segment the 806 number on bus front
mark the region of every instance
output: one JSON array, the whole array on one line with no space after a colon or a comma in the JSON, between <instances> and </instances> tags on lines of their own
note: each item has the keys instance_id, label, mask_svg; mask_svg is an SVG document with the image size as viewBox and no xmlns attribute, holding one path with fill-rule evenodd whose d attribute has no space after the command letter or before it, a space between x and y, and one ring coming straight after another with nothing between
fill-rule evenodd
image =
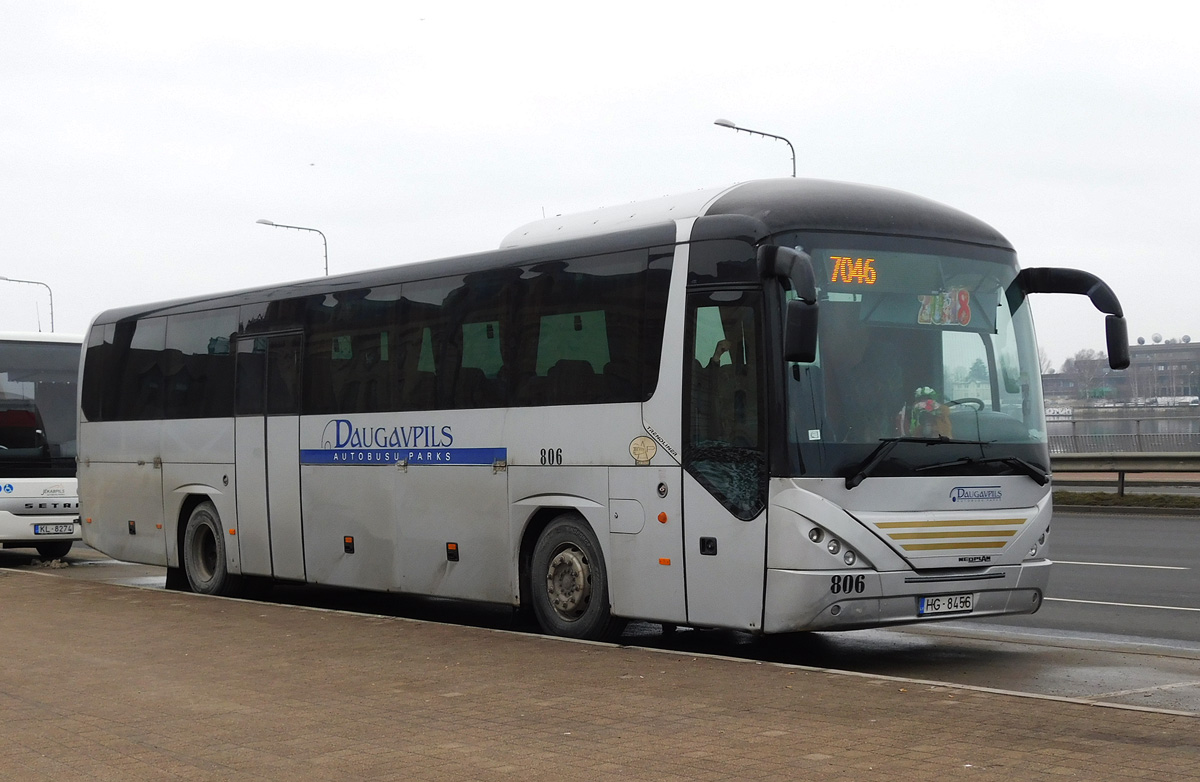
<instances>
[{"instance_id":1,"label":"806 number on bus front","mask_svg":"<svg viewBox=\"0 0 1200 782\"><path fill-rule=\"evenodd\" d=\"M830 590L831 594L859 594L864 592L866 588L866 580L865 575L861 574L855 575L847 574L845 575L834 575L831 579L831 586Z\"/></svg>"}]
</instances>

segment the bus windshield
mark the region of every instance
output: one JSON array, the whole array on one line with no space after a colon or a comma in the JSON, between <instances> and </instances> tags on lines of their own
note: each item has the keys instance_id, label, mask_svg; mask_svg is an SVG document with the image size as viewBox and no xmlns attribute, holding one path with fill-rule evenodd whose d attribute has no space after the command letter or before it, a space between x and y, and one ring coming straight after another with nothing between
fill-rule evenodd
<instances>
[{"instance_id":1,"label":"bus windshield","mask_svg":"<svg viewBox=\"0 0 1200 782\"><path fill-rule=\"evenodd\" d=\"M0 339L0 468L6 476L73 477L76 452L75 418L76 388L80 348L78 344L55 343L42 341Z\"/></svg>"},{"instance_id":2,"label":"bus windshield","mask_svg":"<svg viewBox=\"0 0 1200 782\"><path fill-rule=\"evenodd\" d=\"M940 242L861 237L819 236L794 242L812 256L820 289L819 352L814 364L795 364L788 376L789 438L798 468L808 475L818 463L823 474L860 480L872 476L1025 474L1045 483L1049 467L1038 359L1028 305L1010 311L1005 291L1017 272L1013 254Z\"/></svg>"}]
</instances>

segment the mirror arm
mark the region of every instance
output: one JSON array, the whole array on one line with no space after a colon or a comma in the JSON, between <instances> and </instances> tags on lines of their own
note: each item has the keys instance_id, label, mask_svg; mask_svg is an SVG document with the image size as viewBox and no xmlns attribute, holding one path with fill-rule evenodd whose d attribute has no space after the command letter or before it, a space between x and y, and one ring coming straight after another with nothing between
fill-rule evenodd
<instances>
[{"instance_id":1,"label":"mirror arm","mask_svg":"<svg viewBox=\"0 0 1200 782\"><path fill-rule=\"evenodd\" d=\"M1121 305L1115 294L1107 284L1091 273L1076 269L1053 267L1024 268L1007 288L1006 295L1011 311L1016 311L1028 293L1065 293L1086 295L1098 310L1105 313L1106 339L1110 367L1114 369L1125 369L1130 363L1127 329Z\"/></svg>"},{"instance_id":2,"label":"mirror arm","mask_svg":"<svg viewBox=\"0 0 1200 782\"><path fill-rule=\"evenodd\" d=\"M811 259L806 253L794 249L772 245L763 245L758 248L757 255L760 275L764 277L777 277L789 280L798 297L808 304L816 304L816 287L815 274Z\"/></svg>"},{"instance_id":3,"label":"mirror arm","mask_svg":"<svg viewBox=\"0 0 1200 782\"><path fill-rule=\"evenodd\" d=\"M1052 267L1036 267L1023 269L1012 282L1006 292L1011 306L1015 297L1017 305L1028 293L1065 293L1087 295L1095 307L1102 312L1119 317L1123 317L1123 310L1115 294L1105 282L1091 273L1076 269Z\"/></svg>"}]
</instances>

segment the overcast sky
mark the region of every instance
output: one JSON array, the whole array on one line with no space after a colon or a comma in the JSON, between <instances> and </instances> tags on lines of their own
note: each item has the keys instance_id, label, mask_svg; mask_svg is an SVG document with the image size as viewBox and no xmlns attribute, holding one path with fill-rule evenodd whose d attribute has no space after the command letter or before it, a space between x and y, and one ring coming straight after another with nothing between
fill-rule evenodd
<instances>
[{"instance_id":1,"label":"overcast sky","mask_svg":"<svg viewBox=\"0 0 1200 782\"><path fill-rule=\"evenodd\" d=\"M1200 60L1186 3L1024 2L535 3L383 2L31 2L0 0L0 276L45 282L52 288L56 331L82 333L95 313L111 307L318 276L324 267L320 235L257 225L257 218L320 229L328 239L330 272L339 273L494 248L511 228L540 217L791 173L787 145L712 125L718 116L792 140L800 176L877 184L917 193L971 212L1009 237L1024 264L1086 268L1107 280L1124 303L1132 336L1199 337L1195 248L1200 234ZM1103 318L1082 297L1036 296L1033 303L1041 344L1056 367L1080 348L1104 349ZM49 296L41 286L0 282L0 331L50 330Z\"/></svg>"}]
</instances>

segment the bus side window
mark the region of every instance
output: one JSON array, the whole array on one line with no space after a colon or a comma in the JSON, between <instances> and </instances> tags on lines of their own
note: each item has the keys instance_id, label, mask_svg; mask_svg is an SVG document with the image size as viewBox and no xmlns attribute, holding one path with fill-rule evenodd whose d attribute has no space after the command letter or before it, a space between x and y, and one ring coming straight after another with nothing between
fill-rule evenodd
<instances>
[{"instance_id":1,"label":"bus side window","mask_svg":"<svg viewBox=\"0 0 1200 782\"><path fill-rule=\"evenodd\" d=\"M162 417L165 385L164 360L166 317L154 317L132 322L119 323L117 327L116 344L120 357L117 362L119 376L115 415L115 420L154 420Z\"/></svg>"},{"instance_id":2,"label":"bus side window","mask_svg":"<svg viewBox=\"0 0 1200 782\"><path fill-rule=\"evenodd\" d=\"M210 312L190 313L167 316L165 362L167 369L164 415L168 418L228 417L233 413L234 358L231 352L231 338L237 327L237 311L234 307Z\"/></svg>"},{"instance_id":3,"label":"bus side window","mask_svg":"<svg viewBox=\"0 0 1200 782\"><path fill-rule=\"evenodd\" d=\"M761 295L747 291L723 291L689 295L685 373L685 414L687 418L684 458L685 468L738 518L753 519L765 505L766 461L760 378L762 373L759 332Z\"/></svg>"},{"instance_id":4,"label":"bus side window","mask_svg":"<svg viewBox=\"0 0 1200 782\"><path fill-rule=\"evenodd\" d=\"M538 340L536 374L545 378L543 388L547 404L585 403L602 400L605 390L601 382L605 368L610 362L609 343L604 310L592 310L584 312L568 312L541 316Z\"/></svg>"},{"instance_id":5,"label":"bus side window","mask_svg":"<svg viewBox=\"0 0 1200 782\"><path fill-rule=\"evenodd\" d=\"M397 410L428 410L438 408L437 385L437 363L434 346L435 342L433 328L428 325L406 323L402 320L404 327L400 334L400 344L397 348L399 377L398 384Z\"/></svg>"},{"instance_id":6,"label":"bus side window","mask_svg":"<svg viewBox=\"0 0 1200 782\"><path fill-rule=\"evenodd\" d=\"M456 406L468 408L496 407L504 404L507 397L504 386L504 360L501 348L501 322L497 320L478 322L471 322L462 324L462 357L456 391Z\"/></svg>"}]
</instances>

